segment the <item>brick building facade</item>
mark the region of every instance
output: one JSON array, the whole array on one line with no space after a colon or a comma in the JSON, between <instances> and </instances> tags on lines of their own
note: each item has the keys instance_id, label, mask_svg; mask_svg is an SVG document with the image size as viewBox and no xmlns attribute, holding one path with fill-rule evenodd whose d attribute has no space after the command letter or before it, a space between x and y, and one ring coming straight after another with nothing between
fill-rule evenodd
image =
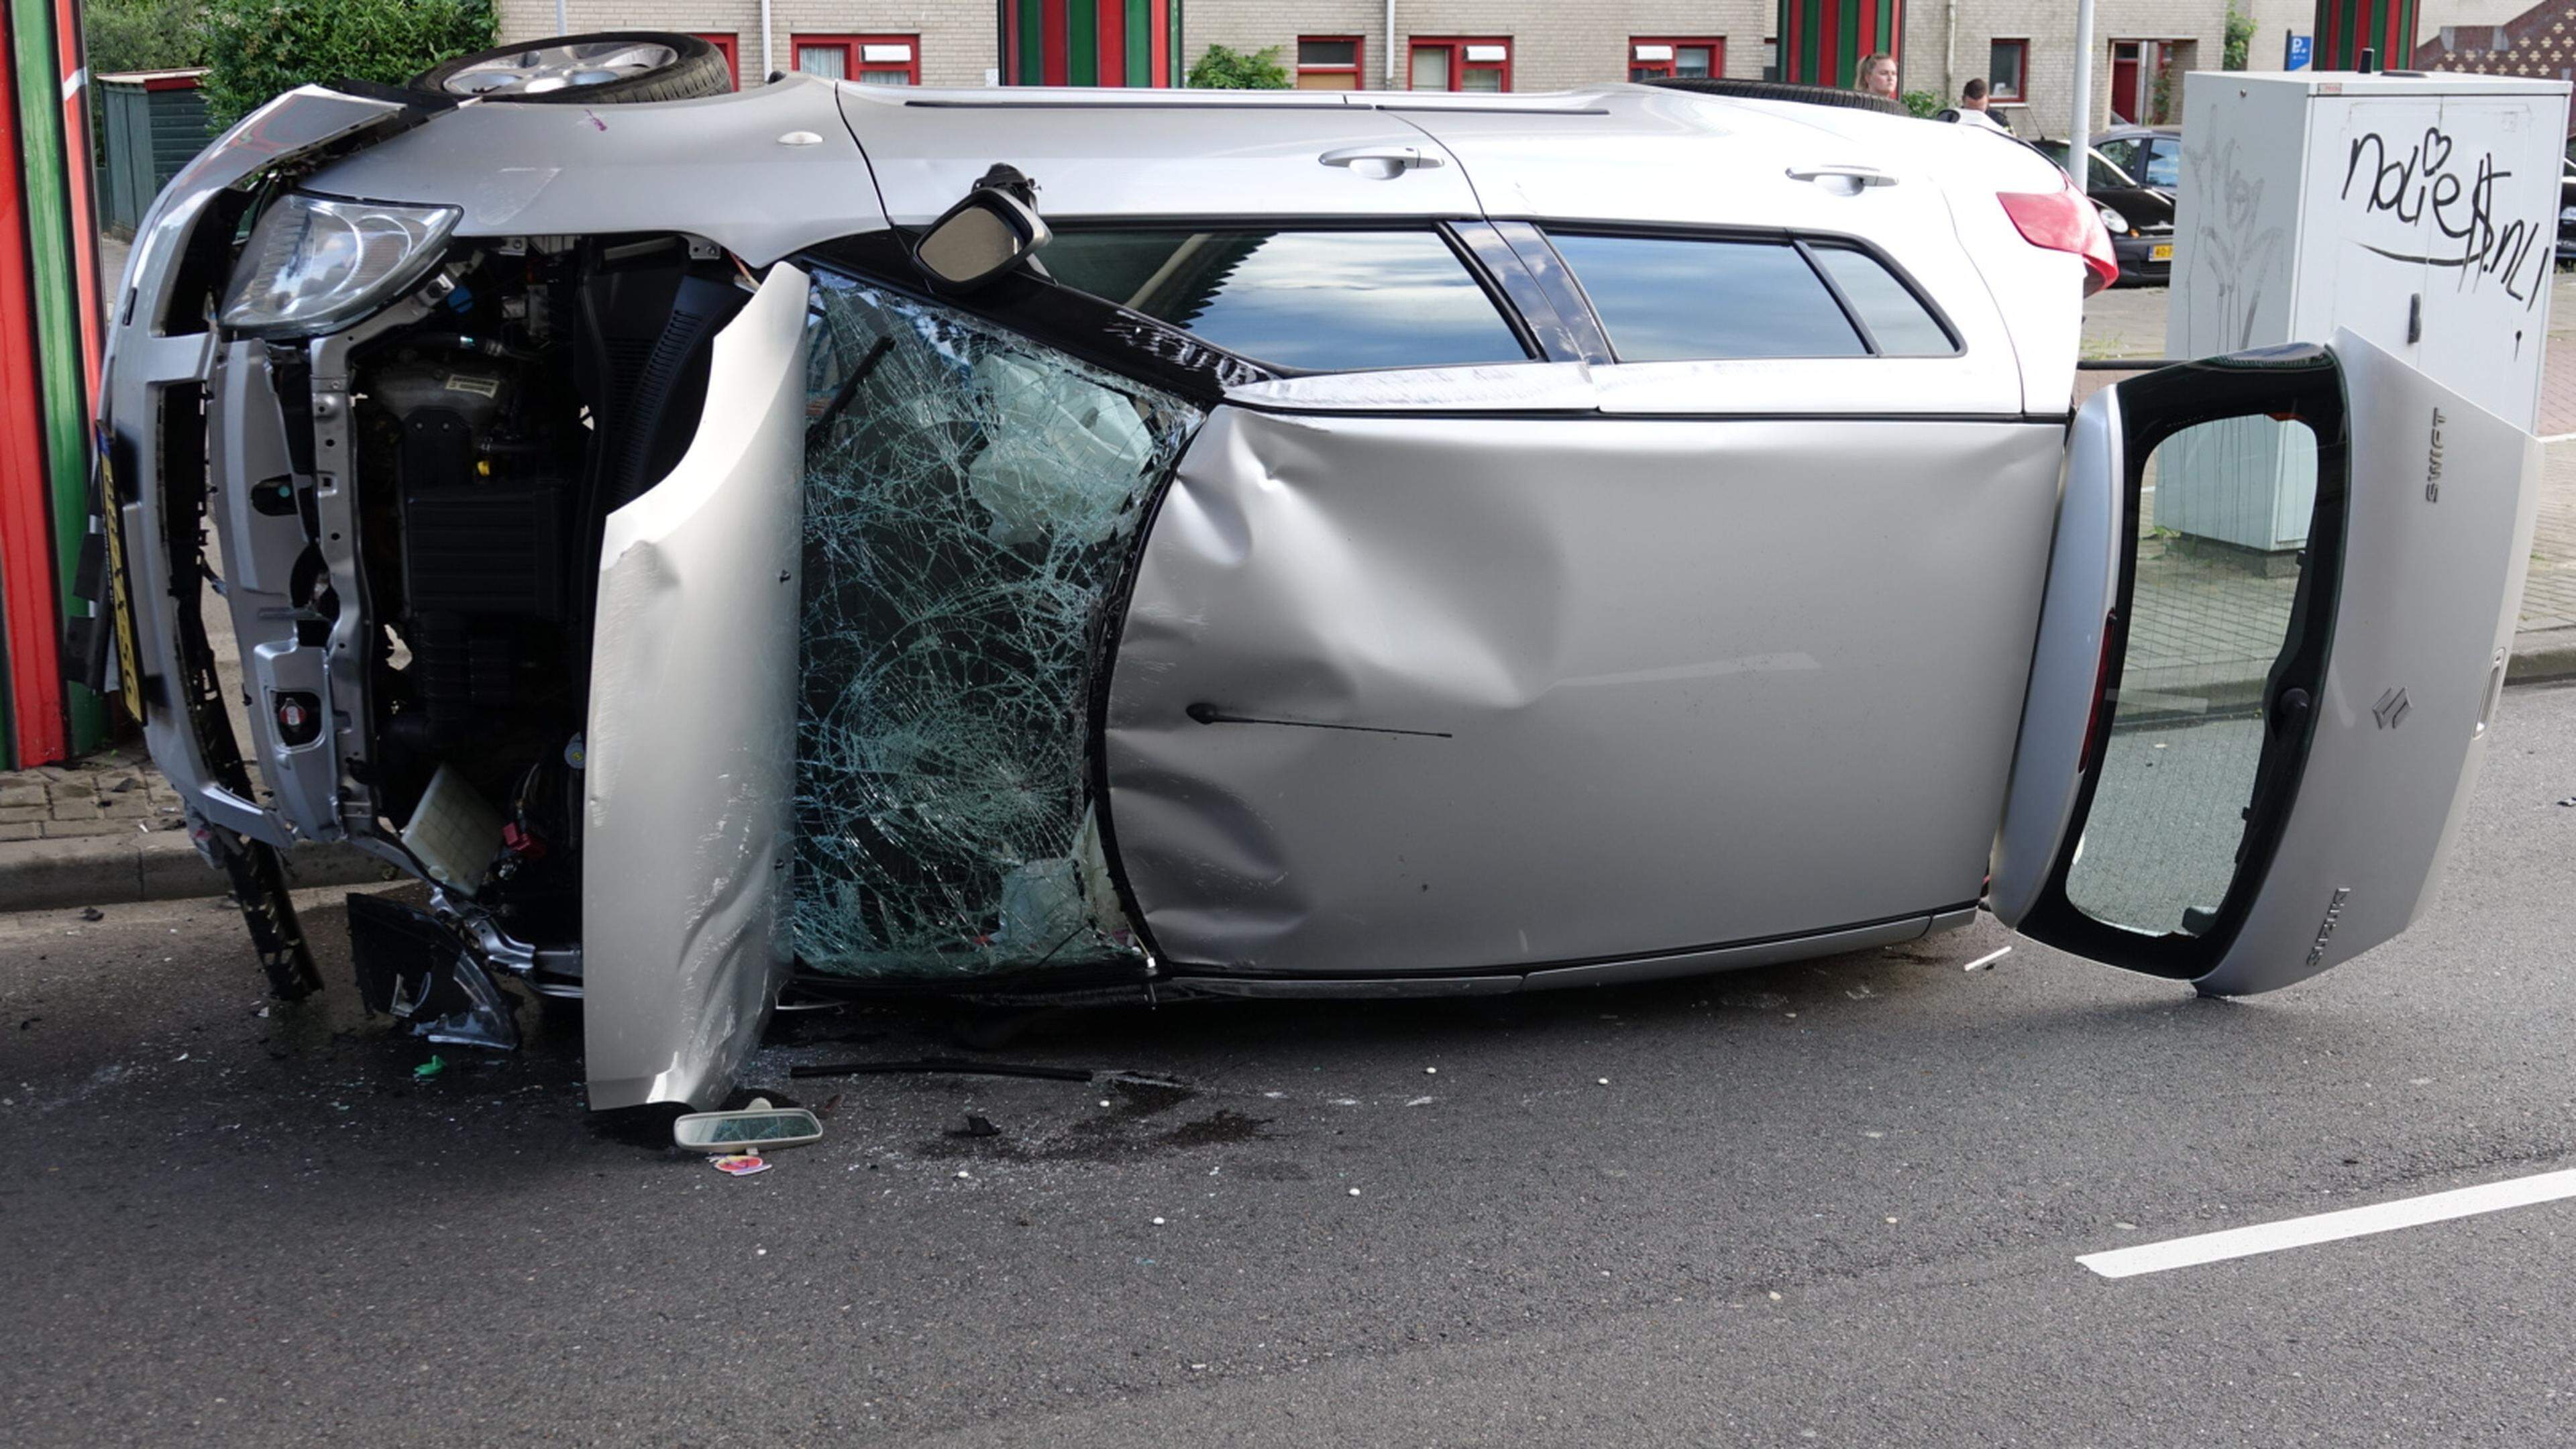
<instances>
[{"instance_id":1,"label":"brick building facade","mask_svg":"<svg viewBox=\"0 0 2576 1449\"><path fill-rule=\"evenodd\" d=\"M2576 0L2546 0L2541 4L2500 23L2446 25L2432 38L2419 42L2416 61L2419 68L2576 81Z\"/></svg>"},{"instance_id":2,"label":"brick building facade","mask_svg":"<svg viewBox=\"0 0 2576 1449\"><path fill-rule=\"evenodd\" d=\"M1275 47L1299 85L1316 88L1434 88L1542 91L1661 73L1760 77L1771 60L1774 4L1758 0L1396 0L1394 45L1389 46L1385 0L1184 0L1183 55L1193 59L1212 43L1250 52ZM973 87L996 79L1000 48L993 0L770 0L768 42L764 52L760 0L565 0L571 30L658 28L707 35L734 55L738 79L752 83L769 69L809 69L880 83ZM2074 4L2009 0L1910 0L1903 24L1902 86L1952 97L1970 77L1987 77L2007 106L2021 108L2024 132L2064 135L2071 107ZM2157 120L2160 94L2178 110L2182 72L2220 64L2228 0L2097 0L2093 65L2094 126L2113 118ZM2313 0L2254 0L2258 29L2253 65L2278 65L2274 21L2305 31ZM554 0L498 0L502 36L512 41L554 33ZM2422 0L2426 35L2498 0Z\"/></svg>"}]
</instances>

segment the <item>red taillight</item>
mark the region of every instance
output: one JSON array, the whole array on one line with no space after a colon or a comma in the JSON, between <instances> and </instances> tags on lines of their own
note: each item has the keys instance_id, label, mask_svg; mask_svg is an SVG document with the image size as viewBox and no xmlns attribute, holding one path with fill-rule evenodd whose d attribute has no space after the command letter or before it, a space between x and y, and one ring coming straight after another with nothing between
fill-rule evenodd
<instances>
[{"instance_id":1,"label":"red taillight","mask_svg":"<svg viewBox=\"0 0 2576 1449\"><path fill-rule=\"evenodd\" d=\"M2039 247L2080 255L2089 271L2084 295L2090 296L2117 281L2119 270L2107 229L2090 199L2075 190L2070 180L2056 192L1999 192L1998 200L2027 242Z\"/></svg>"},{"instance_id":2,"label":"red taillight","mask_svg":"<svg viewBox=\"0 0 2576 1449\"><path fill-rule=\"evenodd\" d=\"M2110 719L2109 681L2115 641L2120 637L2115 616L2105 619L2102 646L2097 659L2097 672L2085 737L2079 755L2079 771L2090 771L2098 761L2096 746L2104 742L2104 730Z\"/></svg>"}]
</instances>

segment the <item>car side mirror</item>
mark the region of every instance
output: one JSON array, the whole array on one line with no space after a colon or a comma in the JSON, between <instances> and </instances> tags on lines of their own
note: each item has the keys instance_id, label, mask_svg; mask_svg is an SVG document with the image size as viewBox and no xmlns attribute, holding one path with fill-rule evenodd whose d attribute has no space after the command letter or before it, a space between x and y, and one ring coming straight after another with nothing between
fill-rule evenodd
<instances>
[{"instance_id":1,"label":"car side mirror","mask_svg":"<svg viewBox=\"0 0 2576 1449\"><path fill-rule=\"evenodd\" d=\"M673 1141L680 1149L725 1154L756 1154L767 1149L804 1144L819 1140L823 1132L819 1118L808 1109L772 1107L765 1099L758 1099L746 1110L686 1114L674 1120Z\"/></svg>"},{"instance_id":2,"label":"car side mirror","mask_svg":"<svg viewBox=\"0 0 2576 1449\"><path fill-rule=\"evenodd\" d=\"M1051 240L1051 231L1032 205L1001 187L979 185L923 233L914 247L915 263L941 287L960 291L975 288L1019 264Z\"/></svg>"}]
</instances>

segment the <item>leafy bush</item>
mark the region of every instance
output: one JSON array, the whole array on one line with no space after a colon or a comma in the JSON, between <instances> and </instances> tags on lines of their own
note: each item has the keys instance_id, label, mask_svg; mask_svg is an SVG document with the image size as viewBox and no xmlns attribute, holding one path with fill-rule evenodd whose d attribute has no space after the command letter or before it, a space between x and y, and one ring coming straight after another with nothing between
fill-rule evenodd
<instances>
[{"instance_id":1,"label":"leafy bush","mask_svg":"<svg viewBox=\"0 0 2576 1449\"><path fill-rule=\"evenodd\" d=\"M87 62L93 74L186 68L202 64L204 40L198 0L87 0L82 9Z\"/></svg>"},{"instance_id":2,"label":"leafy bush","mask_svg":"<svg viewBox=\"0 0 2576 1449\"><path fill-rule=\"evenodd\" d=\"M438 61L494 46L495 20L490 0L205 0L205 94L213 124L222 127L276 95L297 85L353 79L399 84Z\"/></svg>"},{"instance_id":3,"label":"leafy bush","mask_svg":"<svg viewBox=\"0 0 2576 1449\"><path fill-rule=\"evenodd\" d=\"M1946 104L1938 93L1922 90L1904 91L1900 97L1901 102L1914 117L1928 119L1934 117Z\"/></svg>"},{"instance_id":4,"label":"leafy bush","mask_svg":"<svg viewBox=\"0 0 2576 1449\"><path fill-rule=\"evenodd\" d=\"M2251 43L2257 28L2255 20L2250 14L2231 3L2226 18L2223 39L2222 70L2239 71L2247 69Z\"/></svg>"},{"instance_id":5,"label":"leafy bush","mask_svg":"<svg viewBox=\"0 0 2576 1449\"><path fill-rule=\"evenodd\" d=\"M1283 89L1291 87L1290 77L1280 61L1280 47L1274 46L1247 54L1220 44L1212 44L1191 67L1185 80L1189 88L1236 89Z\"/></svg>"}]
</instances>

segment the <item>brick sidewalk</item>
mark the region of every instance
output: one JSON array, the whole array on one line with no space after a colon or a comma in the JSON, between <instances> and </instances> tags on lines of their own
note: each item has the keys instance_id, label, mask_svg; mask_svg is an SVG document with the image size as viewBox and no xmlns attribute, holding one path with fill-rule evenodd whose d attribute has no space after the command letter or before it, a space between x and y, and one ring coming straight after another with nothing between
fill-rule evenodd
<instances>
[{"instance_id":1,"label":"brick sidewalk","mask_svg":"<svg viewBox=\"0 0 2576 1449\"><path fill-rule=\"evenodd\" d=\"M138 748L119 748L77 762L17 772L0 772L0 849L10 842L79 837L127 836L182 828L180 800Z\"/></svg>"}]
</instances>

